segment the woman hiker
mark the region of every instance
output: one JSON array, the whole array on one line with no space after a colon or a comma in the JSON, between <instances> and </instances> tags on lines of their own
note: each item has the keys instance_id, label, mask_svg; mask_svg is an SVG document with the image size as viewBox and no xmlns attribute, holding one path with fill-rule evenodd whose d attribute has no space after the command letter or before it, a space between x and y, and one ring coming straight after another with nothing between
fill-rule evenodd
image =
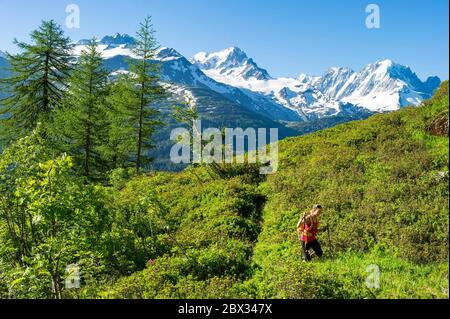
<instances>
[{"instance_id":1,"label":"woman hiker","mask_svg":"<svg viewBox=\"0 0 450 319\"><path fill-rule=\"evenodd\" d=\"M302 258L304 261L308 261L311 259L310 248L315 252L316 256L321 257L323 253L321 246L317 240L316 237L318 231L319 223L319 217L322 212L322 206L317 204L318 205L314 205L313 209L302 216L297 224L297 230L302 247Z\"/></svg>"}]
</instances>

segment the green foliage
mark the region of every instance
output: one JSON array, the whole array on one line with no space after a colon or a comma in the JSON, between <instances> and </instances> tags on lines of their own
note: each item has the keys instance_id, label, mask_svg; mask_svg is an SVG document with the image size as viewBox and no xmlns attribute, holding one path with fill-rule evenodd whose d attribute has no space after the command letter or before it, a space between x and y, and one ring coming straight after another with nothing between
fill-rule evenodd
<instances>
[{"instance_id":1,"label":"green foliage","mask_svg":"<svg viewBox=\"0 0 450 319\"><path fill-rule=\"evenodd\" d=\"M56 148L62 151L67 151L74 158L81 173L89 180L101 178L104 174L105 161L101 153L101 148L105 143L109 129L106 113L107 112L106 99L108 92L108 73L103 66L103 61L94 38L82 53L76 66L69 80L69 89L63 102L64 106L56 112L55 118L50 129L54 136Z\"/></svg>"},{"instance_id":2,"label":"green foliage","mask_svg":"<svg viewBox=\"0 0 450 319\"><path fill-rule=\"evenodd\" d=\"M65 275L65 266L74 261L84 263L95 257L97 234L102 232L105 220L104 197L101 190L94 186L84 186L80 179L72 171L73 164L71 158L65 155L55 158L51 158L44 145L39 131L35 131L31 136L18 140L0 156L0 190L1 195L0 208L0 239L2 243L0 251L0 263L9 271L2 271L2 278L8 286L8 296L15 298L41 298L53 296L60 299L63 293L62 282Z\"/></svg>"},{"instance_id":3,"label":"green foliage","mask_svg":"<svg viewBox=\"0 0 450 319\"><path fill-rule=\"evenodd\" d=\"M326 211L322 222L332 228L333 237L339 240L337 251L357 250L366 251L376 243L395 245L400 256L418 262L446 261L448 257L448 154L444 152L444 144L448 152L448 137L428 137L425 123L448 107L448 99L431 100L433 107L424 106L412 109L404 109L393 113L373 116L368 120L346 124L301 138L290 138L280 144L280 168L278 173L269 177L266 186L269 199L266 209L268 216L264 218L269 223L259 238L264 238L266 230L272 244L287 238L295 238L295 231L293 227L301 212L307 209L310 203L322 202ZM277 241L269 236L273 233L279 233ZM416 134L421 131L421 138Z\"/></svg>"},{"instance_id":4,"label":"green foliage","mask_svg":"<svg viewBox=\"0 0 450 319\"><path fill-rule=\"evenodd\" d=\"M429 123L448 109L448 83L445 82L434 98L418 108L407 108L393 113L373 116L367 120L345 124L304 137L288 139L280 143L280 165L278 173L271 176L259 187L267 197L263 215L264 224L253 253L253 259L257 270L252 278L238 287L242 296L268 298L448 298L448 289L443 278L448 278L448 136L431 136L427 129ZM302 212L308 209L311 203L321 203L325 210L321 225L329 227L330 235L325 231L319 232L319 240L322 244L327 259L304 265L300 260L300 249L295 230L295 226ZM381 290L373 291L365 287L366 267L371 264L377 264L381 269Z\"/></svg>"},{"instance_id":5,"label":"green foliage","mask_svg":"<svg viewBox=\"0 0 450 319\"><path fill-rule=\"evenodd\" d=\"M7 57L11 66L9 78L0 80L1 89L8 95L2 100L0 113L5 118L1 121L4 129L1 136L5 140L9 141L30 132L40 122L48 121L51 110L60 106L70 69L72 45L69 38L65 37L61 27L52 20L42 22L41 26L30 34L32 45L15 40L15 44L21 52L14 55L8 54Z\"/></svg>"},{"instance_id":6,"label":"green foliage","mask_svg":"<svg viewBox=\"0 0 450 319\"><path fill-rule=\"evenodd\" d=\"M192 167L204 167L212 178L229 179L236 176L242 176L245 181L252 183L258 183L264 179L264 175L260 174L261 163L248 163L248 154L244 154L244 163L238 165L235 156L233 159L233 163L226 163L225 158L226 146L222 146L222 163L213 162L211 163L193 163ZM200 116L196 106L193 102L189 100L181 105L177 105L174 107L173 116L176 121L181 124L186 126L192 134L189 139L190 154L191 158L201 157L205 147L211 141L204 141L198 127L194 123L195 121L200 120ZM201 138L201 145L200 149L196 149L194 145L194 140L196 137ZM221 137L223 145L225 138L225 133L223 128ZM195 155L194 152L200 153Z\"/></svg>"},{"instance_id":7,"label":"green foliage","mask_svg":"<svg viewBox=\"0 0 450 319\"><path fill-rule=\"evenodd\" d=\"M370 252L366 253L349 252L336 255L333 259L329 258L323 260L306 263L302 262L297 255L268 256L261 268L257 270L251 279L234 287L235 296L246 298L277 298L300 299L369 299L404 298L408 299L417 298L448 298L448 263L418 265L396 257L394 252L375 246ZM367 286L367 282L372 284L375 277L370 277L373 272L374 266L379 271L378 286Z\"/></svg>"},{"instance_id":8,"label":"green foliage","mask_svg":"<svg viewBox=\"0 0 450 319\"><path fill-rule=\"evenodd\" d=\"M368 120L344 125L304 137L289 139L280 143L280 170L265 181L246 178L252 169L231 165L236 174L218 179L207 166L191 169L176 175L164 174L145 178L158 193L161 189L161 203L167 203L171 213L181 212L170 222L171 236L162 233L170 248L152 261L145 269L117 282L99 296L107 298L376 298L448 298L448 289L444 279L448 277L448 177L445 173L448 161L435 161L436 145L426 143L426 124L433 117L425 105L418 108L375 116ZM318 234L327 258L303 264L295 228L299 215L313 203L319 202L326 208L322 223L330 228L330 235L324 231ZM380 289L366 287L367 268L370 264L380 267ZM133 188L125 193L126 200L146 187L136 185L137 181L127 184ZM239 211L238 218L222 211L223 204ZM446 136L435 139L439 145L448 143ZM417 139L417 130L424 130L424 139ZM437 108L433 115L441 113ZM218 198L210 194L221 194ZM443 102L440 109L447 107Z\"/></svg>"},{"instance_id":9,"label":"green foliage","mask_svg":"<svg viewBox=\"0 0 450 319\"><path fill-rule=\"evenodd\" d=\"M105 158L112 168L126 168L135 165L133 162L136 152L136 114L135 109L139 102L139 96L135 89L133 81L131 76L125 74L120 76L112 83L110 93L107 98L107 103L109 108L106 114L108 121L110 125L106 142L102 146L102 152Z\"/></svg>"}]
</instances>

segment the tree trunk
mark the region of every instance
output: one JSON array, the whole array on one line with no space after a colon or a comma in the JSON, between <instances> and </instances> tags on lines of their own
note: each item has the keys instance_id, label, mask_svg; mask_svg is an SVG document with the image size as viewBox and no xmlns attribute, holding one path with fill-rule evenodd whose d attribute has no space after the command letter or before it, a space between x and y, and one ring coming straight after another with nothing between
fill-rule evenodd
<instances>
[{"instance_id":1,"label":"tree trunk","mask_svg":"<svg viewBox=\"0 0 450 319\"><path fill-rule=\"evenodd\" d=\"M88 118L86 131L85 152L84 174L87 179L91 178L90 177L90 169L89 162L90 160L92 143L91 138L91 129L92 107L92 86L93 86L92 82L92 77L91 75L89 82L89 89L88 110Z\"/></svg>"},{"instance_id":2,"label":"tree trunk","mask_svg":"<svg viewBox=\"0 0 450 319\"><path fill-rule=\"evenodd\" d=\"M52 285L55 298L56 299L62 299L62 288L61 279L57 273L52 273Z\"/></svg>"},{"instance_id":3,"label":"tree trunk","mask_svg":"<svg viewBox=\"0 0 450 319\"><path fill-rule=\"evenodd\" d=\"M142 139L143 123L143 116L145 104L144 102L145 98L145 75L146 71L145 64L144 64L144 67L143 71L144 75L141 84L141 89L139 117L138 135L137 148L136 168L136 172L139 173L139 170L141 166ZM144 63L146 62L144 59Z\"/></svg>"},{"instance_id":4,"label":"tree trunk","mask_svg":"<svg viewBox=\"0 0 450 319\"><path fill-rule=\"evenodd\" d=\"M49 104L49 82L48 78L49 70L49 52L47 51L45 55L44 75L43 86L43 109L46 113L50 111Z\"/></svg>"}]
</instances>

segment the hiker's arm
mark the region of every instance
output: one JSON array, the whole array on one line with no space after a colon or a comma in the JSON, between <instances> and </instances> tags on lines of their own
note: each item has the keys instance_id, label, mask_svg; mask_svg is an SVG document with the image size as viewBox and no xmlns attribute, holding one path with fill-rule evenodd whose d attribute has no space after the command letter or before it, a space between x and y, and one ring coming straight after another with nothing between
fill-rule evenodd
<instances>
[{"instance_id":1,"label":"hiker's arm","mask_svg":"<svg viewBox=\"0 0 450 319\"><path fill-rule=\"evenodd\" d=\"M305 219L303 215L302 218L301 216L297 224L297 230L298 232L300 228L302 231L305 226Z\"/></svg>"}]
</instances>

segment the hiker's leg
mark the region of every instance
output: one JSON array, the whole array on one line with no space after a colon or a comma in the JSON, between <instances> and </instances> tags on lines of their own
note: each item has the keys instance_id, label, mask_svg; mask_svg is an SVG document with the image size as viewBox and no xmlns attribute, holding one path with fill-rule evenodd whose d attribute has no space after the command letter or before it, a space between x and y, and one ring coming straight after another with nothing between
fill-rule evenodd
<instances>
[{"instance_id":1,"label":"hiker's leg","mask_svg":"<svg viewBox=\"0 0 450 319\"><path fill-rule=\"evenodd\" d=\"M316 240L315 239L312 243L311 241L311 247L314 251L316 255L316 256L320 257L324 254L323 253L320 243Z\"/></svg>"},{"instance_id":2,"label":"hiker's leg","mask_svg":"<svg viewBox=\"0 0 450 319\"><path fill-rule=\"evenodd\" d=\"M301 241L302 249L302 258L303 260L308 261L311 259L310 255L308 251L309 247L307 246L310 244L305 244L305 242L303 241Z\"/></svg>"}]
</instances>

